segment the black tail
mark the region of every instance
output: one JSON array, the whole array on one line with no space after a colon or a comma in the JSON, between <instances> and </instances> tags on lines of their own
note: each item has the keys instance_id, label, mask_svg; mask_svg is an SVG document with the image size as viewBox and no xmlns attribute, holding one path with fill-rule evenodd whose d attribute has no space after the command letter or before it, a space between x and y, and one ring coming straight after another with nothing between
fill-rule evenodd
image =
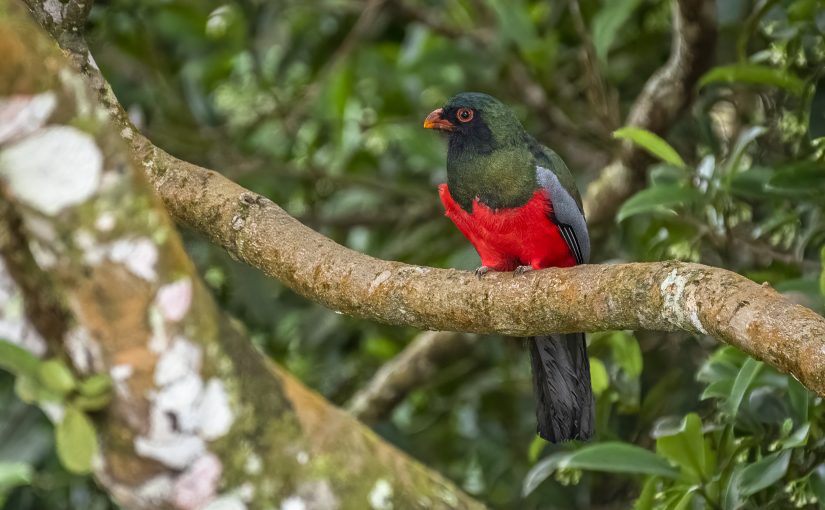
<instances>
[{"instance_id":1,"label":"black tail","mask_svg":"<svg viewBox=\"0 0 825 510\"><path fill-rule=\"evenodd\" d=\"M532 366L534 389L537 402L536 411L538 425L537 430L541 437L553 443L575 439L586 440L592 437L594 430L594 403L591 386L589 361L586 350L585 333L571 333L528 338Z\"/></svg>"}]
</instances>

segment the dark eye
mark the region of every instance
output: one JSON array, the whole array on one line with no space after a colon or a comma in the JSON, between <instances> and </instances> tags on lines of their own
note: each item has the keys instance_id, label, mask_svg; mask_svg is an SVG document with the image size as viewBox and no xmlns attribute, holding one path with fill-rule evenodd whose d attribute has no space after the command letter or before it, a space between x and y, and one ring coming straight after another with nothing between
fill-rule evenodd
<instances>
[{"instance_id":1,"label":"dark eye","mask_svg":"<svg viewBox=\"0 0 825 510\"><path fill-rule=\"evenodd\" d=\"M465 123L471 121L473 117L473 110L468 108L460 108L457 112L457 117L459 121Z\"/></svg>"}]
</instances>

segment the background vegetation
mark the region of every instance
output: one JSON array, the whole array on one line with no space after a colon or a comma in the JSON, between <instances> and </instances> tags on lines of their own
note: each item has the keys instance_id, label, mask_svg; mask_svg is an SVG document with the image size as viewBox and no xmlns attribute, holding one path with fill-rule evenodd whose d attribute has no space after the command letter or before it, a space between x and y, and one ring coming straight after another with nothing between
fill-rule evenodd
<instances>
[{"instance_id":1,"label":"background vegetation","mask_svg":"<svg viewBox=\"0 0 825 510\"><path fill-rule=\"evenodd\" d=\"M514 107L531 133L558 151L576 173L582 190L620 147L613 135L648 76L668 58L671 33L671 3L665 0L504 1L332 0L279 1L112 0L96 2L87 31L93 55L135 123L158 145L184 159L225 171L227 176L270 198L307 224L347 246L382 258L443 267L474 268L478 256L442 214L435 187L444 180L445 142L420 127L423 117L457 91L476 90L492 93ZM822 402L796 381L707 338L679 334L618 332L592 334L590 348L598 407L598 440L590 445L549 445L536 439L529 367L521 342L482 339L459 361L449 364L415 390L376 429L385 438L456 481L468 492L496 508L629 508L765 508L814 507L825 498L825 425ZM825 86L815 87L825 68L825 4L816 0L717 0L717 66L706 75L695 103L666 136L671 147L648 145L662 160L650 169L648 187L624 204L615 221L597 228L593 262L683 259L729 268L772 286L822 313L825 285L821 267L825 237ZM419 332L351 319L308 302L192 235L187 248L223 306L247 325L262 350L332 401L342 406ZM47 419L15 397L12 378L0 373L0 499L7 509L114 508L90 479L68 475L57 460Z\"/></svg>"}]
</instances>

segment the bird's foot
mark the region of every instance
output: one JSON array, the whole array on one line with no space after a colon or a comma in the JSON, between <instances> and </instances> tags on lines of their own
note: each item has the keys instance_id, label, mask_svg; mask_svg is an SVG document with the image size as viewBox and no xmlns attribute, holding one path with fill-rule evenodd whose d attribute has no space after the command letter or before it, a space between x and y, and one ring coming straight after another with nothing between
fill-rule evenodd
<instances>
[{"instance_id":1,"label":"bird's foot","mask_svg":"<svg viewBox=\"0 0 825 510\"><path fill-rule=\"evenodd\" d=\"M490 267L486 266L479 266L474 272L475 276L480 279L487 273L492 270Z\"/></svg>"},{"instance_id":2,"label":"bird's foot","mask_svg":"<svg viewBox=\"0 0 825 510\"><path fill-rule=\"evenodd\" d=\"M514 271L514 276L524 274L533 270L533 267L529 265L522 265L517 267Z\"/></svg>"}]
</instances>

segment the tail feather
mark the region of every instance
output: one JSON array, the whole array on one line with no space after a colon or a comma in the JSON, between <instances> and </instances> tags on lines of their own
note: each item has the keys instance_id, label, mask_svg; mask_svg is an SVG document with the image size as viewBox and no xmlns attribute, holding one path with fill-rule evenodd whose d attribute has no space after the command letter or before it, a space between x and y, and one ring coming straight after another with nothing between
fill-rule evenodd
<instances>
[{"instance_id":1,"label":"tail feather","mask_svg":"<svg viewBox=\"0 0 825 510\"><path fill-rule=\"evenodd\" d=\"M575 439L586 440L592 437L594 430L594 405L590 377L590 369L584 332L533 337L528 338L532 366L534 390L537 402L536 413L538 425L538 432L541 437L553 443Z\"/></svg>"}]
</instances>

